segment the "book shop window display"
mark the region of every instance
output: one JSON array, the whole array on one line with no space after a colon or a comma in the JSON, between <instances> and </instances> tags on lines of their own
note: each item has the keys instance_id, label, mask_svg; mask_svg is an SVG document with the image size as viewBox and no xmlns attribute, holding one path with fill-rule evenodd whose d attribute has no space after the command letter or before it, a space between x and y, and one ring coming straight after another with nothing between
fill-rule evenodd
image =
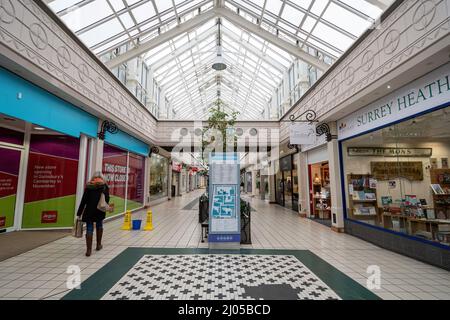
<instances>
[{"instance_id":1,"label":"book shop window display","mask_svg":"<svg viewBox=\"0 0 450 320\"><path fill-rule=\"evenodd\" d=\"M342 146L347 218L446 245L450 245L450 170L448 162L450 155L450 107L426 114L344 141Z\"/></svg>"}]
</instances>

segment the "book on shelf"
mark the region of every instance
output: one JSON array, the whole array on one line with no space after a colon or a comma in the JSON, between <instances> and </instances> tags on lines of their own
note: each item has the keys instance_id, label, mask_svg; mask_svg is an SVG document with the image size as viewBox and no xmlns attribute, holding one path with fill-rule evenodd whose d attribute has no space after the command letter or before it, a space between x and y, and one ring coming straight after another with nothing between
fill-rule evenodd
<instances>
[{"instance_id":1,"label":"book on shelf","mask_svg":"<svg viewBox=\"0 0 450 320\"><path fill-rule=\"evenodd\" d=\"M383 196L382 195L381 200L383 206L387 206L393 203L392 200L392 196Z\"/></svg>"},{"instance_id":2,"label":"book on shelf","mask_svg":"<svg viewBox=\"0 0 450 320\"><path fill-rule=\"evenodd\" d=\"M438 194L440 195L445 194L445 193L441 186L439 185L441 184L431 184L431 187L434 193L434 194Z\"/></svg>"},{"instance_id":3,"label":"book on shelf","mask_svg":"<svg viewBox=\"0 0 450 320\"><path fill-rule=\"evenodd\" d=\"M369 192L367 193L363 191L355 191L353 194L353 200L367 200L372 201L376 200L376 196L375 193Z\"/></svg>"},{"instance_id":4,"label":"book on shelf","mask_svg":"<svg viewBox=\"0 0 450 320\"><path fill-rule=\"evenodd\" d=\"M354 214L357 215L376 215L376 210L374 206L355 206L354 209Z\"/></svg>"},{"instance_id":5,"label":"book on shelf","mask_svg":"<svg viewBox=\"0 0 450 320\"><path fill-rule=\"evenodd\" d=\"M365 192L363 191L355 191L353 194L353 200L366 200Z\"/></svg>"},{"instance_id":6,"label":"book on shelf","mask_svg":"<svg viewBox=\"0 0 450 320\"><path fill-rule=\"evenodd\" d=\"M417 206L418 202L417 197L416 195L405 195L405 202L404 202L406 206Z\"/></svg>"},{"instance_id":7,"label":"book on shelf","mask_svg":"<svg viewBox=\"0 0 450 320\"><path fill-rule=\"evenodd\" d=\"M375 193L365 193L365 200L376 200L376 196Z\"/></svg>"}]
</instances>

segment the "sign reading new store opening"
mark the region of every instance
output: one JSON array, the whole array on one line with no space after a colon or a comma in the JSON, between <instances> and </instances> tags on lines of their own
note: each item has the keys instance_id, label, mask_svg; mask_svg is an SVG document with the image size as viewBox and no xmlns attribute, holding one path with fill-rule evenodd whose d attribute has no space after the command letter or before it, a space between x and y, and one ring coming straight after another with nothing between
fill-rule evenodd
<instances>
[{"instance_id":1,"label":"sign reading new store opening","mask_svg":"<svg viewBox=\"0 0 450 320\"><path fill-rule=\"evenodd\" d=\"M447 64L385 97L365 107L338 121L338 136L339 140L345 139L353 136L403 119L425 111L432 108L440 106L450 101L450 63Z\"/></svg>"}]
</instances>

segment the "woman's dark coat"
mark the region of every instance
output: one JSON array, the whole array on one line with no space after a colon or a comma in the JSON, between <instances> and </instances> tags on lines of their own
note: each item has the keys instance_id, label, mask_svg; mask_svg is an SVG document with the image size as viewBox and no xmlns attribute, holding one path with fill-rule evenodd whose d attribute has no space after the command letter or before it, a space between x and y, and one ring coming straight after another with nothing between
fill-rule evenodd
<instances>
[{"instance_id":1,"label":"woman's dark coat","mask_svg":"<svg viewBox=\"0 0 450 320\"><path fill-rule=\"evenodd\" d=\"M105 199L108 204L110 199L109 192L109 187L105 184L88 184L84 191L84 193L77 213L77 217L82 215L82 222L96 222L105 219L105 213L97 209L97 207L102 191L105 195Z\"/></svg>"}]
</instances>

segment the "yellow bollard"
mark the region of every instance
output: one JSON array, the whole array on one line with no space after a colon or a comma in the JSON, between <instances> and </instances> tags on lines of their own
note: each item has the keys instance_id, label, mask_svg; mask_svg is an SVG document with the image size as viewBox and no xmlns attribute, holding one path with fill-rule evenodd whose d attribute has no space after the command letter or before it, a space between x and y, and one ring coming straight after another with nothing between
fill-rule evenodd
<instances>
[{"instance_id":1,"label":"yellow bollard","mask_svg":"<svg viewBox=\"0 0 450 320\"><path fill-rule=\"evenodd\" d=\"M153 230L152 217L152 210L149 210L147 213L147 217L146 226L144 228L145 231L149 231Z\"/></svg>"},{"instance_id":2,"label":"yellow bollard","mask_svg":"<svg viewBox=\"0 0 450 320\"><path fill-rule=\"evenodd\" d=\"M131 212L129 209L125 214L123 226L122 226L121 230L131 230L132 228L131 216Z\"/></svg>"}]
</instances>

